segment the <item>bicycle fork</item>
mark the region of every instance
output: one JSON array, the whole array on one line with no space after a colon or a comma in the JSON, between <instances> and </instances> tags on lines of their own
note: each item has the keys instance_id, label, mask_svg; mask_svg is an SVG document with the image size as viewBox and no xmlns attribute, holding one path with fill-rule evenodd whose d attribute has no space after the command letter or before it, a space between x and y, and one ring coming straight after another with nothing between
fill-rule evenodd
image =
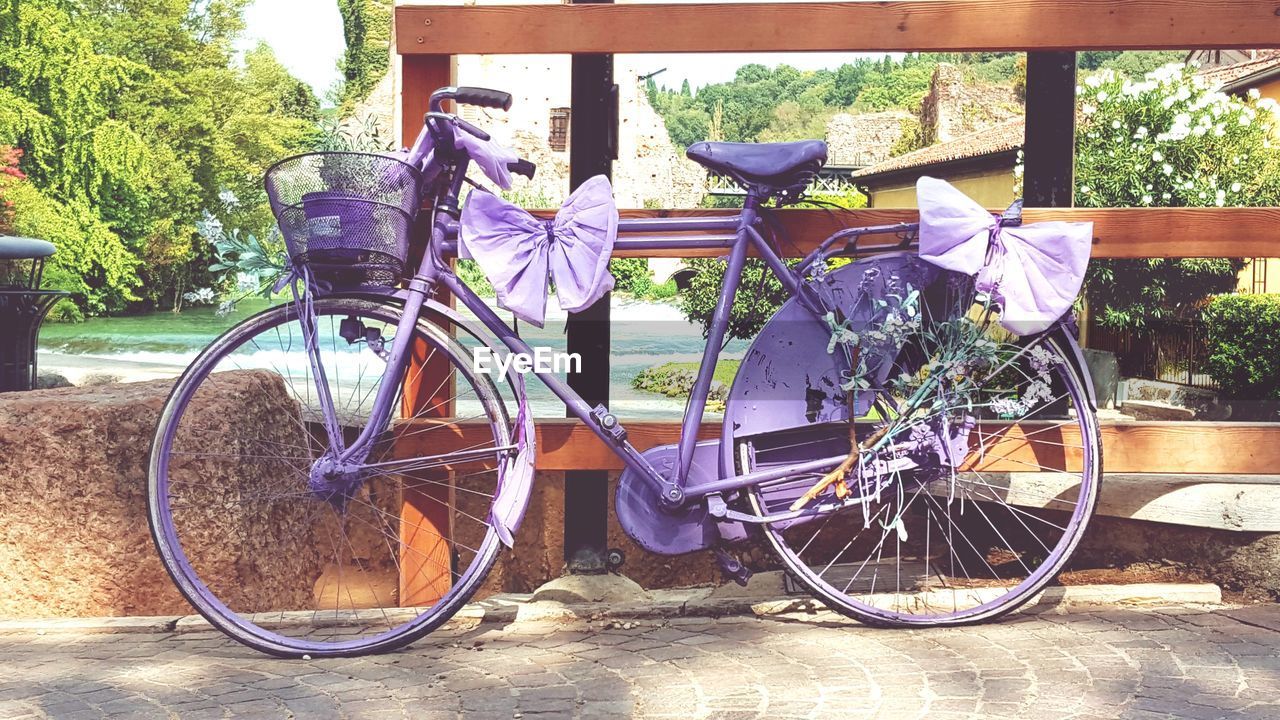
<instances>
[{"instance_id":1,"label":"bicycle fork","mask_svg":"<svg viewBox=\"0 0 1280 720\"><path fill-rule=\"evenodd\" d=\"M315 316L311 303L295 299L304 333L304 340L321 406L323 424L330 443L329 449L313 463L308 476L308 490L317 498L341 505L352 496L363 480L366 461L375 440L389 421L395 408L395 399L406 377L411 343L420 312L431 287L427 279L416 276L408 282L409 287L391 346L385 357L384 381L378 389L367 421L357 437L349 446L344 446L344 429L337 415L320 358Z\"/></svg>"}]
</instances>

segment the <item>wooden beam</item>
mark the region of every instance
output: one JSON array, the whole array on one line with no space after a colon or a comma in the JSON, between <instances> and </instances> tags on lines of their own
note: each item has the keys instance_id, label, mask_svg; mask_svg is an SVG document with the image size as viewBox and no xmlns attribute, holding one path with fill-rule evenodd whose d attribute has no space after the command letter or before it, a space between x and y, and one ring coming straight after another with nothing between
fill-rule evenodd
<instances>
[{"instance_id":1,"label":"wooden beam","mask_svg":"<svg viewBox=\"0 0 1280 720\"><path fill-rule=\"evenodd\" d=\"M1280 15L1273 0L893 0L878 2L567 5L400 6L396 10L397 47L401 54L429 53L466 54L824 51L943 51L1267 48L1280 46Z\"/></svg>"},{"instance_id":2,"label":"wooden beam","mask_svg":"<svg viewBox=\"0 0 1280 720\"><path fill-rule=\"evenodd\" d=\"M1024 210L1024 222L1059 221L1089 221L1094 223L1094 241L1092 252L1093 258L1280 257L1280 208L1032 208ZM916 222L919 214L914 209L867 209L857 210L789 209L776 212L787 241L780 243L784 254L791 257L804 255L832 233L850 227ZM720 257L728 252L724 249L697 250L650 250L641 252L618 247L613 251L616 257ZM623 210L622 217L701 217L734 214L725 210L694 209L690 210ZM868 238L863 244L871 244L887 240ZM551 217L551 211L536 211L539 216Z\"/></svg>"},{"instance_id":3,"label":"wooden beam","mask_svg":"<svg viewBox=\"0 0 1280 720\"><path fill-rule=\"evenodd\" d=\"M1102 425L1104 467L1108 473L1151 473L1273 475L1280 466L1280 423L1174 422L1133 422ZM621 470L622 462L589 430L578 421L555 418L537 421L537 467L542 470L592 469ZM1036 434L1032 441L1021 427L984 426L983 431L997 435L977 469L983 472L1024 472L1049 459L1045 453L1062 452L1062 446L1080 443L1073 430ZM450 429L436 428L430 433L418 432L427 428L409 427L402 434L409 438L431 437L430 447L417 447L411 439L403 442L404 451L434 454L474 446L484 441L485 429L472 423L451 423L441 420L414 420L415 424L448 425ZM625 422L631 442L641 450L677 441L679 431L678 422ZM703 439L719 437L720 423L703 423L699 435Z\"/></svg>"},{"instance_id":4,"label":"wooden beam","mask_svg":"<svg viewBox=\"0 0 1280 720\"><path fill-rule=\"evenodd\" d=\"M1101 483L1096 513L1105 516L1242 532L1280 532L1280 475L1191 475L1135 473L1107 473ZM997 501L1020 507L1067 511L1072 507L1058 498L1073 498L1078 494L1078 483L1068 476L1055 473L1009 472L984 474L980 477L960 476L956 495L972 499ZM930 483L929 490L934 496L948 497L952 490L945 481Z\"/></svg>"}]
</instances>

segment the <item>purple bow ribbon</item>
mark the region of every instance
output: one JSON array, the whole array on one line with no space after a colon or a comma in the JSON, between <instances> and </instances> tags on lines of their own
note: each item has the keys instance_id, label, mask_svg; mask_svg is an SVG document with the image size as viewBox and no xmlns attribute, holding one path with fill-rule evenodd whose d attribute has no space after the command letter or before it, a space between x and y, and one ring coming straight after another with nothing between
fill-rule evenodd
<instances>
[{"instance_id":1,"label":"purple bow ribbon","mask_svg":"<svg viewBox=\"0 0 1280 720\"><path fill-rule=\"evenodd\" d=\"M608 178L597 175L584 183L566 200L552 221L542 221L521 208L491 193L476 190L470 194L461 217L461 258L474 258L494 287L499 304L526 322L542 327L545 321L548 276L555 280L556 294L562 308L571 313L585 309L614 287L614 280L607 267L617 233L618 215Z\"/></svg>"},{"instance_id":2,"label":"purple bow ribbon","mask_svg":"<svg viewBox=\"0 0 1280 720\"><path fill-rule=\"evenodd\" d=\"M512 179L508 165L520 159L516 153L492 140L483 140L460 128L455 133L455 144L457 149L464 150L467 154L482 170L487 177L503 190L512 189Z\"/></svg>"},{"instance_id":3,"label":"purple bow ribbon","mask_svg":"<svg viewBox=\"0 0 1280 720\"><path fill-rule=\"evenodd\" d=\"M920 256L939 267L975 277L977 291L989 293L1002 307L1000 325L1017 334L1029 335L1044 331L1069 311L1080 291L1089 259L1093 233L1092 222L1044 222L1018 226L1006 225L963 193L945 181L922 176L916 185L920 217Z\"/></svg>"}]
</instances>

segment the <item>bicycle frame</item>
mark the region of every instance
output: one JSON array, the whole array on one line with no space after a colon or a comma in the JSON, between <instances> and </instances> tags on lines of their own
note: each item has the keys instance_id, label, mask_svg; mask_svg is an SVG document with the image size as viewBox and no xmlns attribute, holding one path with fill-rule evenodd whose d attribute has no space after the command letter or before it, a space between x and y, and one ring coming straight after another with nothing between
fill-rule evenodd
<instances>
[{"instance_id":1,"label":"bicycle frame","mask_svg":"<svg viewBox=\"0 0 1280 720\"><path fill-rule=\"evenodd\" d=\"M849 229L829 237L792 269L757 229L760 224L760 196L750 191L739 214L711 217L621 219L615 249L636 251L728 249L726 276L713 313L705 348L681 426L674 477L664 477L627 439L623 425L601 421L609 413L605 406L594 408L556 374L533 372L566 406L569 412L593 431L627 466L655 485L664 504L672 506L798 473L823 471L837 465L844 457L832 457L735 476L731 467L720 467L720 479L689 486L690 469L720 348L728 331L730 312L750 250L760 257L791 296L799 299L820 323L823 311L820 301L806 293L803 272L817 260L826 256L836 243L844 241L848 250L864 235L901 234L915 230L915 225L898 224ZM455 170L454 182L438 204L431 225L431 235L417 272L397 295L404 298L404 312L387 363L392 372L404 373L408 356L408 340L425 302L440 286L452 293L511 353L533 353L532 348L450 269L447 259L457 251L458 221L457 198L466 169L465 162ZM385 383L375 400L373 417L357 440L339 454L339 463L361 463L376 434L374 428L383 426L390 415L397 384ZM903 249L908 245L900 242L860 249L866 252ZM665 234L677 232L689 234L676 239Z\"/></svg>"}]
</instances>

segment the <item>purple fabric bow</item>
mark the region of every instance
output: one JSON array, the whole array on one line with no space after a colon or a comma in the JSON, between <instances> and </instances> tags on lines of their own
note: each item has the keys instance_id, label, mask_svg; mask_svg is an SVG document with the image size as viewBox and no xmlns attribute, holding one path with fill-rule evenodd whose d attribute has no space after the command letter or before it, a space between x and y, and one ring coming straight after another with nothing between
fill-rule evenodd
<instances>
[{"instance_id":1,"label":"purple fabric bow","mask_svg":"<svg viewBox=\"0 0 1280 720\"><path fill-rule=\"evenodd\" d=\"M618 216L608 178L596 176L583 183L565 202L553 220L543 221L517 206L491 193L475 191L470 194L461 217L461 257L474 258L494 287L500 305L527 322L542 328L546 313L548 270L555 281L557 297L563 310L574 312L585 309L614 287L614 280L607 267L617 233Z\"/></svg>"},{"instance_id":2,"label":"purple fabric bow","mask_svg":"<svg viewBox=\"0 0 1280 720\"><path fill-rule=\"evenodd\" d=\"M1000 325L1017 334L1029 335L1044 331L1069 311L1081 288L1089 258L1093 234L1091 222L1044 222L1018 226L1007 226L963 193L945 181L922 176L916 185L920 217L920 257L943 268L976 277L976 288L991 295L1002 307Z\"/></svg>"}]
</instances>

